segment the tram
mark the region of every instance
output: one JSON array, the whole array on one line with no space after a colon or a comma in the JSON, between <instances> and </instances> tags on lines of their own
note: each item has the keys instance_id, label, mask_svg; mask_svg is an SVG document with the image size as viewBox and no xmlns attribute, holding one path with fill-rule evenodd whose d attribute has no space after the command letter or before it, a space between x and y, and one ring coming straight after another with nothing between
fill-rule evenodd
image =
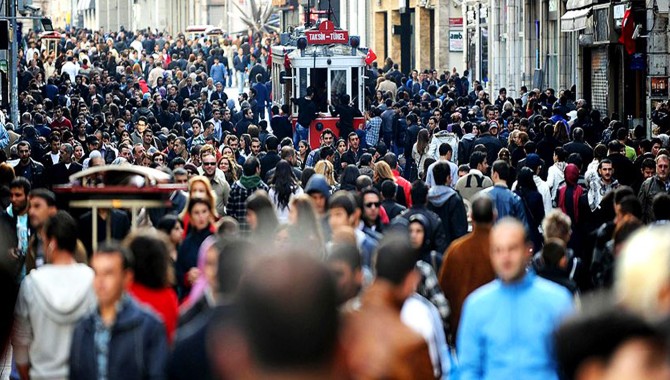
<instances>
[{"instance_id":1,"label":"tram","mask_svg":"<svg viewBox=\"0 0 670 380\"><path fill-rule=\"evenodd\" d=\"M321 115L311 123L309 130L309 143L313 149L319 147L321 130L329 128L339 137L339 117L331 116L329 105L338 105L342 95L349 94L352 104L363 112L365 101L365 91L366 49L359 47L360 39L356 36L349 37L348 31L336 28L330 19L316 21L316 25L297 28L290 33L282 33L281 44L271 47L271 60L272 64L271 75L273 104L277 105L290 104L294 129L297 118L298 108L290 99L304 97L309 86L315 88L315 101ZM358 129L364 122L364 117L354 118L354 128Z\"/></svg>"}]
</instances>

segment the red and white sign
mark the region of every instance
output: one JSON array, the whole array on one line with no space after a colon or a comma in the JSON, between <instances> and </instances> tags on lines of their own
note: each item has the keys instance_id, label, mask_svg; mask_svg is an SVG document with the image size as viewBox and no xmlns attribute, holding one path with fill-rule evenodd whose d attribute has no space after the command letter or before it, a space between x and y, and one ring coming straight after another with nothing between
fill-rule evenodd
<instances>
[{"instance_id":1,"label":"red and white sign","mask_svg":"<svg viewBox=\"0 0 670 380\"><path fill-rule=\"evenodd\" d=\"M326 20L320 23L318 30L306 31L305 32L308 44L332 44L334 43L347 44L349 40L348 30L336 30L332 21Z\"/></svg>"}]
</instances>

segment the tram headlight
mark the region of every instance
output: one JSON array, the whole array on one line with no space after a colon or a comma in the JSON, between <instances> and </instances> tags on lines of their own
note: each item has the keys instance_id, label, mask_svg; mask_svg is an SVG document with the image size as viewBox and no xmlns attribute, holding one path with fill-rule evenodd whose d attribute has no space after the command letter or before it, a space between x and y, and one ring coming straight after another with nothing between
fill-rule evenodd
<instances>
[{"instance_id":1,"label":"tram headlight","mask_svg":"<svg viewBox=\"0 0 670 380\"><path fill-rule=\"evenodd\" d=\"M358 36L351 36L349 40L349 43L351 47L355 49L359 47L360 45L360 37Z\"/></svg>"},{"instance_id":2,"label":"tram headlight","mask_svg":"<svg viewBox=\"0 0 670 380\"><path fill-rule=\"evenodd\" d=\"M303 50L305 50L307 46L307 39L304 37L300 37L297 41L297 45L298 49Z\"/></svg>"}]
</instances>

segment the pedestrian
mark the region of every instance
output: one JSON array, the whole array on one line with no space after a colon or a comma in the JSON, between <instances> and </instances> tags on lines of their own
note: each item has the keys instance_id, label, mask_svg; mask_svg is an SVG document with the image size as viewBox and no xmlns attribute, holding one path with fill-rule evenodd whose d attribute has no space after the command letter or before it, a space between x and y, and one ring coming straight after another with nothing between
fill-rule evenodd
<instances>
[{"instance_id":1,"label":"pedestrian","mask_svg":"<svg viewBox=\"0 0 670 380\"><path fill-rule=\"evenodd\" d=\"M175 271L179 298L184 299L199 276L201 271L197 268L197 263L198 253L200 246L205 239L212 234L212 213L214 212L211 202L201 198L190 198L186 210L189 216L190 226L185 239L179 249L175 266Z\"/></svg>"}]
</instances>

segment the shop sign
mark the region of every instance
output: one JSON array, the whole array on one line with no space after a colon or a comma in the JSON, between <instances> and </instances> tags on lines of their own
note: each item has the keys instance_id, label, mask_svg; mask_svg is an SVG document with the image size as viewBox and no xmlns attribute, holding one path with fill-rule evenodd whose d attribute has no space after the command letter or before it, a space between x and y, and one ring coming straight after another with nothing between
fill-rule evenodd
<instances>
[{"instance_id":1,"label":"shop sign","mask_svg":"<svg viewBox=\"0 0 670 380\"><path fill-rule=\"evenodd\" d=\"M456 52L463 52L464 48L463 35L463 31L461 30L457 30L459 31L450 31L449 34L449 51Z\"/></svg>"},{"instance_id":2,"label":"shop sign","mask_svg":"<svg viewBox=\"0 0 670 380\"><path fill-rule=\"evenodd\" d=\"M319 25L318 30L305 31L308 44L332 44L336 43L343 44L347 44L349 40L348 30L336 30L332 21L326 20Z\"/></svg>"},{"instance_id":3,"label":"shop sign","mask_svg":"<svg viewBox=\"0 0 670 380\"><path fill-rule=\"evenodd\" d=\"M668 77L651 77L650 88L650 93L651 97L659 97L668 98Z\"/></svg>"}]
</instances>

